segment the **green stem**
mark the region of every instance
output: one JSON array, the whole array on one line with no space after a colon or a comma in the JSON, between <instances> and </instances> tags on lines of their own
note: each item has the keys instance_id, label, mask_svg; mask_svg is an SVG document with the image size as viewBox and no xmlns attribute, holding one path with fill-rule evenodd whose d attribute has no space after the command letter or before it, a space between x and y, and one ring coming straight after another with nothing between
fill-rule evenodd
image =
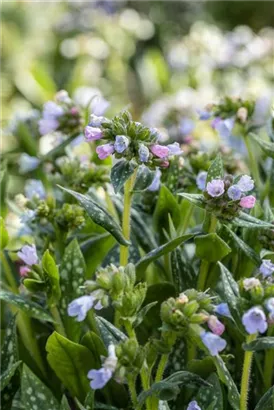
<instances>
[{"instance_id":1,"label":"green stem","mask_svg":"<svg viewBox=\"0 0 274 410\"><path fill-rule=\"evenodd\" d=\"M125 322L124 325L127 333L130 339L131 338L137 340L136 334L130 322Z\"/></svg>"},{"instance_id":2,"label":"green stem","mask_svg":"<svg viewBox=\"0 0 274 410\"><path fill-rule=\"evenodd\" d=\"M133 375L128 375L127 379L128 385L129 390L131 398L134 407L135 409L138 404L136 389L135 385L136 377L132 376Z\"/></svg>"},{"instance_id":3,"label":"green stem","mask_svg":"<svg viewBox=\"0 0 274 410\"><path fill-rule=\"evenodd\" d=\"M261 182L258 164L254 155L250 141L250 139L247 134L244 136L244 140L247 150L249 159L249 163L252 175L255 181L256 186L259 191L261 190Z\"/></svg>"},{"instance_id":4,"label":"green stem","mask_svg":"<svg viewBox=\"0 0 274 410\"><path fill-rule=\"evenodd\" d=\"M100 336L100 332L99 332L95 317L94 311L91 309L89 311L87 315L87 321L91 330L92 331L98 335Z\"/></svg>"},{"instance_id":5,"label":"green stem","mask_svg":"<svg viewBox=\"0 0 274 410\"><path fill-rule=\"evenodd\" d=\"M264 368L264 373L263 371L264 377L264 381L265 391L266 391L272 386L272 382L274 374L274 350L270 350L272 349L266 351L265 355ZM272 336L274 330L273 325L268 331L268 336Z\"/></svg>"},{"instance_id":6,"label":"green stem","mask_svg":"<svg viewBox=\"0 0 274 410\"><path fill-rule=\"evenodd\" d=\"M189 204L188 210L186 212L184 216L184 218L181 227L179 227L179 231L180 235L184 234L185 233L187 229L193 213L195 207L194 204Z\"/></svg>"},{"instance_id":7,"label":"green stem","mask_svg":"<svg viewBox=\"0 0 274 410\"><path fill-rule=\"evenodd\" d=\"M146 391L150 389L150 382L151 370L148 369L146 363L142 368L140 374L143 390ZM152 401L151 397L150 397L146 399L146 409L149 410L151 409Z\"/></svg>"},{"instance_id":8,"label":"green stem","mask_svg":"<svg viewBox=\"0 0 274 410\"><path fill-rule=\"evenodd\" d=\"M244 357L244 361L242 375L241 383L240 404L240 410L247 410L248 399L249 385L250 376L252 361L253 356L253 352L251 351L245 351ZM251 335L247 336L246 341L246 343L249 343L256 339L257 335L256 333Z\"/></svg>"},{"instance_id":9,"label":"green stem","mask_svg":"<svg viewBox=\"0 0 274 410\"><path fill-rule=\"evenodd\" d=\"M206 259L202 259L201 263L200 268L197 285L197 289L201 291L205 290L208 273L209 268L210 264ZM216 231L217 223L218 221L216 217L212 214L211 213L210 225L208 231L208 233L212 233Z\"/></svg>"},{"instance_id":10,"label":"green stem","mask_svg":"<svg viewBox=\"0 0 274 410\"><path fill-rule=\"evenodd\" d=\"M3 266L5 274L6 279L14 293L18 293L18 285L13 275L12 271L8 262L6 256L3 251L1 251L0 256L1 262Z\"/></svg>"},{"instance_id":11,"label":"green stem","mask_svg":"<svg viewBox=\"0 0 274 410\"><path fill-rule=\"evenodd\" d=\"M155 383L159 382L162 380L165 369L168 361L169 355L170 354L163 354L161 358L159 362L159 363L155 378ZM152 405L151 409L154 410L158 410L159 403L159 399L156 397L152 397L151 405Z\"/></svg>"},{"instance_id":12,"label":"green stem","mask_svg":"<svg viewBox=\"0 0 274 410\"><path fill-rule=\"evenodd\" d=\"M124 186L124 206L123 213L122 228L123 234L126 240L130 241L130 214L132 195L133 195L132 191L136 177L138 168L137 166L132 176L127 180ZM129 253L129 248L130 247L121 245L120 248L120 265L123 266L127 265L128 261Z\"/></svg>"},{"instance_id":13,"label":"green stem","mask_svg":"<svg viewBox=\"0 0 274 410\"><path fill-rule=\"evenodd\" d=\"M51 314L55 321L54 326L56 331L63 336L66 337L66 332L63 324L62 321L59 311L56 305L54 305L50 307L50 310Z\"/></svg>"}]
</instances>

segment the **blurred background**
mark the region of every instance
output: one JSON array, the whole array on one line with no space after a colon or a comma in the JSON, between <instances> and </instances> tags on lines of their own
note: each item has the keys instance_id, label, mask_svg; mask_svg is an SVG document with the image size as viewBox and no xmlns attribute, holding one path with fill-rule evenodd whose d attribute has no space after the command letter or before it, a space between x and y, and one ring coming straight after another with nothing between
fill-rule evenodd
<instances>
[{"instance_id":1,"label":"blurred background","mask_svg":"<svg viewBox=\"0 0 274 410\"><path fill-rule=\"evenodd\" d=\"M255 98L273 92L274 12L273 2L255 1L202 1L182 2L176 1L103 1L74 1L44 2L12 1L2 3L2 105L2 120L5 125L15 116L21 115L31 108L40 108L42 103L51 98L58 89L65 89L80 102L87 101L92 94L101 93L110 103L109 113L112 114L128 106L135 117L157 126L171 109L189 110L198 108L225 94Z\"/></svg>"}]
</instances>

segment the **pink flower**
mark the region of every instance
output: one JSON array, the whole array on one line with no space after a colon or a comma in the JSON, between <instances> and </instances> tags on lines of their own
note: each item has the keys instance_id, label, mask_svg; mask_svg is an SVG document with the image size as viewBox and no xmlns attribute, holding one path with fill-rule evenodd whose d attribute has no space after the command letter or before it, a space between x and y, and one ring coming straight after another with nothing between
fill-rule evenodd
<instances>
[{"instance_id":1,"label":"pink flower","mask_svg":"<svg viewBox=\"0 0 274 410\"><path fill-rule=\"evenodd\" d=\"M225 329L225 326L220 322L216 316L212 315L211 315L208 320L207 323L210 330L215 334L221 336Z\"/></svg>"},{"instance_id":2,"label":"pink flower","mask_svg":"<svg viewBox=\"0 0 274 410\"><path fill-rule=\"evenodd\" d=\"M114 153L114 145L110 143L96 147L96 152L98 155L99 159L103 160L109 156Z\"/></svg>"},{"instance_id":3,"label":"pink flower","mask_svg":"<svg viewBox=\"0 0 274 410\"><path fill-rule=\"evenodd\" d=\"M169 148L165 146L160 146L162 145L155 144L150 147L151 152L156 156L160 158L166 158L168 156L169 152Z\"/></svg>"},{"instance_id":4,"label":"pink flower","mask_svg":"<svg viewBox=\"0 0 274 410\"><path fill-rule=\"evenodd\" d=\"M21 278L22 277L26 277L28 273L30 270L27 266L20 266L19 270Z\"/></svg>"},{"instance_id":5,"label":"pink flower","mask_svg":"<svg viewBox=\"0 0 274 410\"><path fill-rule=\"evenodd\" d=\"M169 166L169 161L165 160L166 161L162 161L160 165L161 165L162 168L168 168Z\"/></svg>"},{"instance_id":6,"label":"pink flower","mask_svg":"<svg viewBox=\"0 0 274 410\"><path fill-rule=\"evenodd\" d=\"M84 134L85 132L85 137L86 141L92 141L97 140L102 138L103 134L100 128L88 126L86 126L85 129Z\"/></svg>"},{"instance_id":7,"label":"pink flower","mask_svg":"<svg viewBox=\"0 0 274 410\"><path fill-rule=\"evenodd\" d=\"M255 206L256 198L254 196L250 195L251 196L246 196L242 198L240 202L240 206L244 208L253 208Z\"/></svg>"}]
</instances>

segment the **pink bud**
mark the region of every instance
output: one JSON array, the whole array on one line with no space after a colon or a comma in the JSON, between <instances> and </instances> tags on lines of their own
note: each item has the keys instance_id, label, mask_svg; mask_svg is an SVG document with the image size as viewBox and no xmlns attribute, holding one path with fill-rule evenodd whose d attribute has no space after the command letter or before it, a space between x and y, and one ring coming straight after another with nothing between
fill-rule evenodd
<instances>
[{"instance_id":1,"label":"pink bud","mask_svg":"<svg viewBox=\"0 0 274 410\"><path fill-rule=\"evenodd\" d=\"M210 315L208 320L207 323L209 328L214 334L218 335L222 335L225 329L225 326L220 322L216 316L212 315Z\"/></svg>"},{"instance_id":2,"label":"pink bud","mask_svg":"<svg viewBox=\"0 0 274 410\"><path fill-rule=\"evenodd\" d=\"M103 160L109 156L114 153L114 145L110 143L96 147L96 152L98 155L99 159Z\"/></svg>"},{"instance_id":3,"label":"pink bud","mask_svg":"<svg viewBox=\"0 0 274 410\"><path fill-rule=\"evenodd\" d=\"M169 161L165 160L166 161L161 162L160 166L163 168L168 168L169 166Z\"/></svg>"},{"instance_id":4,"label":"pink bud","mask_svg":"<svg viewBox=\"0 0 274 410\"><path fill-rule=\"evenodd\" d=\"M254 196L250 195L250 196L243 197L240 202L240 206L244 208L253 208L255 206L256 198Z\"/></svg>"},{"instance_id":5,"label":"pink bud","mask_svg":"<svg viewBox=\"0 0 274 410\"><path fill-rule=\"evenodd\" d=\"M22 277L26 277L28 273L29 271L30 273L30 269L26 266L20 266L19 270L21 278Z\"/></svg>"},{"instance_id":6,"label":"pink bud","mask_svg":"<svg viewBox=\"0 0 274 410\"><path fill-rule=\"evenodd\" d=\"M151 152L156 156L160 158L164 158L168 156L169 152L169 151L168 147L155 144L150 147Z\"/></svg>"},{"instance_id":7,"label":"pink bud","mask_svg":"<svg viewBox=\"0 0 274 410\"><path fill-rule=\"evenodd\" d=\"M70 111L72 115L78 115L79 112L77 107L72 107Z\"/></svg>"}]
</instances>

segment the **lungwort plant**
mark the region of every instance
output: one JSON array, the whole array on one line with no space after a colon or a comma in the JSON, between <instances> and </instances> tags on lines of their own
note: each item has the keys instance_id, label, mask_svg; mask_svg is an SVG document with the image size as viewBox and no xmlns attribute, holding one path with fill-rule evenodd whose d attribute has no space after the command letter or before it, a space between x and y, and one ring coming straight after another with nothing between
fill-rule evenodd
<instances>
[{"instance_id":1,"label":"lungwort plant","mask_svg":"<svg viewBox=\"0 0 274 410\"><path fill-rule=\"evenodd\" d=\"M262 124L253 123L254 102L228 98L218 105L209 106L201 115L203 120L210 121L214 130L222 136L235 135L246 143L247 155L237 162L232 151L222 148L204 152L197 141L180 146L178 142L164 139L161 132L133 120L129 112L123 111L112 119L92 114L88 122L88 110L77 106L64 90L52 101L46 103L41 114L32 119L34 135L26 122L21 123L22 148L20 153L7 155L1 169L3 214L5 218L1 219L2 317L3 339L2 343L1 398L3 409L54 410L80 409L131 410L222 410L273 409L274 327L274 230L273 164L274 152L273 121L267 123L268 141ZM13 197L6 188L9 174L25 176L23 192ZM25 147L37 147L37 129L43 139L50 137L54 144L43 154ZM9 229L11 215L20 219L20 227L15 236ZM19 162L19 170L14 168L14 155Z\"/></svg>"}]
</instances>

